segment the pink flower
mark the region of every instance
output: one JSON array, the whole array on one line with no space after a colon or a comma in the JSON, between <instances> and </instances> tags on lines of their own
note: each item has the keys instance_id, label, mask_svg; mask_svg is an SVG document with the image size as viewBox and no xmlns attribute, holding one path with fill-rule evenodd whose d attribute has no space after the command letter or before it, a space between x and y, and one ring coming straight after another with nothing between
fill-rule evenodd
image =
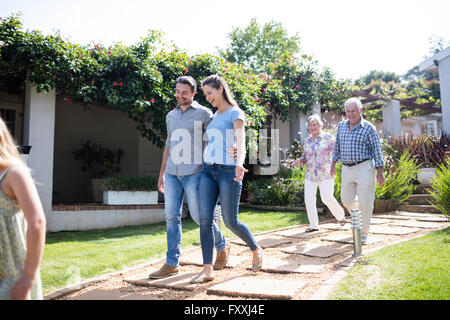
<instances>
[{"instance_id":1,"label":"pink flower","mask_svg":"<svg viewBox=\"0 0 450 320\"><path fill-rule=\"evenodd\" d=\"M108 55L112 55L111 51L108 51Z\"/></svg>"},{"instance_id":2,"label":"pink flower","mask_svg":"<svg viewBox=\"0 0 450 320\"><path fill-rule=\"evenodd\" d=\"M119 85L122 86L123 86L123 82L120 82Z\"/></svg>"},{"instance_id":3,"label":"pink flower","mask_svg":"<svg viewBox=\"0 0 450 320\"><path fill-rule=\"evenodd\" d=\"M266 92L267 88L263 88L263 92Z\"/></svg>"},{"instance_id":4,"label":"pink flower","mask_svg":"<svg viewBox=\"0 0 450 320\"><path fill-rule=\"evenodd\" d=\"M184 73L188 73L189 71L189 69L185 69L184 72Z\"/></svg>"},{"instance_id":5,"label":"pink flower","mask_svg":"<svg viewBox=\"0 0 450 320\"><path fill-rule=\"evenodd\" d=\"M117 86L118 84L115 80L113 83L113 86Z\"/></svg>"},{"instance_id":6,"label":"pink flower","mask_svg":"<svg viewBox=\"0 0 450 320\"><path fill-rule=\"evenodd\" d=\"M190 60L189 59L189 63L192 63L194 61Z\"/></svg>"},{"instance_id":7,"label":"pink flower","mask_svg":"<svg viewBox=\"0 0 450 320\"><path fill-rule=\"evenodd\" d=\"M300 89L300 85L296 85L297 90L299 87Z\"/></svg>"},{"instance_id":8,"label":"pink flower","mask_svg":"<svg viewBox=\"0 0 450 320\"><path fill-rule=\"evenodd\" d=\"M150 103L154 103L155 101L156 100L152 99L151 98Z\"/></svg>"},{"instance_id":9,"label":"pink flower","mask_svg":"<svg viewBox=\"0 0 450 320\"><path fill-rule=\"evenodd\" d=\"M253 121L251 121L250 124L252 127L254 125Z\"/></svg>"},{"instance_id":10,"label":"pink flower","mask_svg":"<svg viewBox=\"0 0 450 320\"><path fill-rule=\"evenodd\" d=\"M72 101L71 99L66 98L64 99L66 103L70 104Z\"/></svg>"},{"instance_id":11,"label":"pink flower","mask_svg":"<svg viewBox=\"0 0 450 320\"><path fill-rule=\"evenodd\" d=\"M268 102L267 101L267 105L270 105L272 103Z\"/></svg>"}]
</instances>

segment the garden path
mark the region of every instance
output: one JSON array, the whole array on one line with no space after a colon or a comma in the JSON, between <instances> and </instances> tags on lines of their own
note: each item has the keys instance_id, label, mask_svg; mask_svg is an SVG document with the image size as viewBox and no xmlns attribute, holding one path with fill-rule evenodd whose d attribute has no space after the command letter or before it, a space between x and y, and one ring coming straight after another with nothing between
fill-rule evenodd
<instances>
[{"instance_id":1,"label":"garden path","mask_svg":"<svg viewBox=\"0 0 450 320\"><path fill-rule=\"evenodd\" d=\"M325 299L339 280L343 278L357 259L353 254L353 242L352 231L348 224L343 227L331 220L322 222L320 232L305 233L306 225L299 225L281 229L263 232L255 235L257 241L264 249L264 268L258 273L251 272L251 253L238 237L230 239L232 245L229 262L226 268L215 272L216 278L213 282L202 284L189 284L190 279L201 270L202 255L200 246L181 251L180 274L160 280L149 280L147 275L160 267L165 259L159 259L140 266L111 274L74 286L56 291L47 295L45 299L84 300L190 300L249 299L277 299L310 300ZM363 254L379 249L391 244L422 236L450 226L450 221L442 215L398 211L374 215L371 226L371 231L367 244L363 245Z\"/></svg>"}]
</instances>

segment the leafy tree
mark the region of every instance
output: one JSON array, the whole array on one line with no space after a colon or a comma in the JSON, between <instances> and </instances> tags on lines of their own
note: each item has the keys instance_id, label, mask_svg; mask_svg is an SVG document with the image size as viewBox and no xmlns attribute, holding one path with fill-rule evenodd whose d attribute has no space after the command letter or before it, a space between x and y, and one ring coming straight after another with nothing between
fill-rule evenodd
<instances>
[{"instance_id":1,"label":"leafy tree","mask_svg":"<svg viewBox=\"0 0 450 320\"><path fill-rule=\"evenodd\" d=\"M224 50L219 50L220 54L226 59L231 62L244 65L250 71L257 73L264 72L268 63L274 62L284 54L292 55L299 52L300 48L300 38L297 32L294 36L289 36L287 32L280 23L273 20L261 26L257 22L256 18L253 18L248 26L242 28L236 27L227 35L231 41L228 48Z\"/></svg>"},{"instance_id":2,"label":"leafy tree","mask_svg":"<svg viewBox=\"0 0 450 320\"><path fill-rule=\"evenodd\" d=\"M400 82L400 76L396 74L393 72L388 72L376 70L371 70L368 74L363 76L356 80L357 85L370 85L373 80L381 80L386 83L391 81L396 82Z\"/></svg>"}]
</instances>

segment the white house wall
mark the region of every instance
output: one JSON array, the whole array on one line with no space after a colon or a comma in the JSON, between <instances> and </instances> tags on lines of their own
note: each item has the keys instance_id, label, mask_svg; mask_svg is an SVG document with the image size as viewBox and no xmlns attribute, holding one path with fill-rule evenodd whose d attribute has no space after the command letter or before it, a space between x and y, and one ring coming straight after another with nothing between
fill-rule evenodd
<instances>
[{"instance_id":1,"label":"white house wall","mask_svg":"<svg viewBox=\"0 0 450 320\"><path fill-rule=\"evenodd\" d=\"M81 171L81 165L74 157L73 152L81 147L87 141L98 141L115 152L120 147L124 153L120 165L122 174L137 175L139 171L139 136L135 122L127 117L126 113L93 105L87 111L83 105L74 103L69 104L59 97L56 102L55 152L54 171L54 203L62 203L85 202L87 198L86 187L87 173Z\"/></svg>"},{"instance_id":2,"label":"white house wall","mask_svg":"<svg viewBox=\"0 0 450 320\"><path fill-rule=\"evenodd\" d=\"M47 217L51 214L52 210L53 171L54 142L55 122L55 95L52 89L48 94L38 93L35 87L27 83L24 111L24 120L23 143L32 147L28 160L28 164L32 170L33 179L37 182L36 185L43 207L44 211Z\"/></svg>"}]
</instances>

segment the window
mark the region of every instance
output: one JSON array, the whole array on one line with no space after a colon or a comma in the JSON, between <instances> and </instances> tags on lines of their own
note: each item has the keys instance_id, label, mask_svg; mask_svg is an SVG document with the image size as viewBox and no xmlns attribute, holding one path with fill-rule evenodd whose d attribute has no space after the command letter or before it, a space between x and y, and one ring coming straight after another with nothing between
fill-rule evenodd
<instances>
[{"instance_id":1,"label":"window","mask_svg":"<svg viewBox=\"0 0 450 320\"><path fill-rule=\"evenodd\" d=\"M427 121L425 125L425 132L428 136L429 135L437 136L437 121L435 120L431 120L433 121Z\"/></svg>"},{"instance_id":2,"label":"window","mask_svg":"<svg viewBox=\"0 0 450 320\"><path fill-rule=\"evenodd\" d=\"M7 126L12 136L15 140L18 145L22 145L22 136L23 134L22 129L23 107L12 103L4 103L0 102L0 116L3 120Z\"/></svg>"},{"instance_id":3,"label":"window","mask_svg":"<svg viewBox=\"0 0 450 320\"><path fill-rule=\"evenodd\" d=\"M0 115L1 117L5 122L12 136L15 137L16 123L16 110L6 109L0 109Z\"/></svg>"}]
</instances>

